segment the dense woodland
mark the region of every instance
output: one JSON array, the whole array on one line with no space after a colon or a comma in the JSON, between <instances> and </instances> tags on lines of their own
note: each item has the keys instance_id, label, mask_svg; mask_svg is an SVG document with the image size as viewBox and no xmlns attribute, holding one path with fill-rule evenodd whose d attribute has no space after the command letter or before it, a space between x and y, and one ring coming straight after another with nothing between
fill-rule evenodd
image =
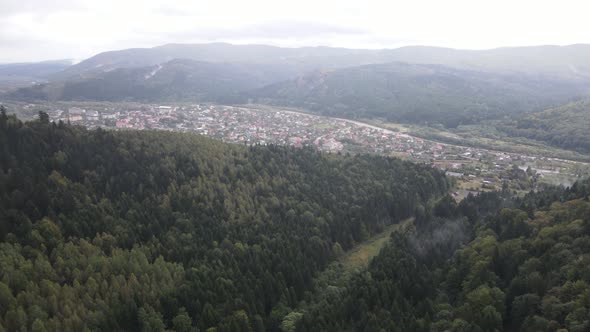
<instances>
[{"instance_id":1,"label":"dense woodland","mask_svg":"<svg viewBox=\"0 0 590 332\"><path fill-rule=\"evenodd\" d=\"M390 224L418 213L448 190L448 181L442 173L434 169L396 159L365 155L347 156L324 154L312 150L272 146L239 146L226 144L195 135L152 131L121 131L90 130L61 123L50 123L46 114L41 113L39 120L24 123L2 110L0 117L0 331L170 330L251 331L279 330L285 317L313 286L313 277L339 254Z\"/></svg>"},{"instance_id":2,"label":"dense woodland","mask_svg":"<svg viewBox=\"0 0 590 332\"><path fill-rule=\"evenodd\" d=\"M574 103L570 103L559 107L528 115L513 121L506 121L497 127L503 131L514 137L524 137L546 142L552 145L585 153L590 153L590 100L583 100Z\"/></svg>"},{"instance_id":3,"label":"dense woodland","mask_svg":"<svg viewBox=\"0 0 590 332\"><path fill-rule=\"evenodd\" d=\"M511 198L508 193L487 193L476 197L470 196L457 205L446 199L440 201L415 226L393 233L390 242L371 263L367 271L358 275L346 286L338 288L301 312L294 326L300 331L519 331L588 331L590 327L590 201L590 180L585 180L569 189L547 188L544 192L532 193L520 199Z\"/></svg>"},{"instance_id":4,"label":"dense woodland","mask_svg":"<svg viewBox=\"0 0 590 332\"><path fill-rule=\"evenodd\" d=\"M0 331L81 331L85 330L176 331L409 331L589 331L590 318L590 180L580 181L569 188L549 187L519 198L506 191L469 196L458 204L446 194L450 185L442 173L427 166L376 156L323 154L313 150L271 146L247 146L229 145L195 135L152 131L103 131L50 122L43 112L38 120L24 123L2 110L0 120ZM388 226L412 215L416 220L394 232L385 248L371 262L367 269L346 278L346 285L330 285L329 281L318 282L318 273L343 252Z\"/></svg>"},{"instance_id":5,"label":"dense woodland","mask_svg":"<svg viewBox=\"0 0 590 332\"><path fill-rule=\"evenodd\" d=\"M483 120L498 119L508 116L543 110L567 102L573 98L588 92L586 84L578 81L548 79L540 80L536 76L502 74L454 68L444 66L400 63L366 65L329 71L318 71L292 80L271 85L245 94L261 103L265 103L299 107L317 113L330 116L363 119L379 118L387 121L424 124L440 124L453 129L459 125L478 123Z\"/></svg>"}]
</instances>

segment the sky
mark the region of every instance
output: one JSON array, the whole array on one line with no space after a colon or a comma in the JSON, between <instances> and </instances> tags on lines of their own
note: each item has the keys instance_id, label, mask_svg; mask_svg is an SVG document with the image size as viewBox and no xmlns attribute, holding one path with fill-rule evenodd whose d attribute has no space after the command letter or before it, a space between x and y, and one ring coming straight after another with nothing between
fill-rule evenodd
<instances>
[{"instance_id":1,"label":"sky","mask_svg":"<svg viewBox=\"0 0 590 332\"><path fill-rule=\"evenodd\" d=\"M104 51L137 47L151 47L168 43L190 43L227 42L239 44L265 44L288 47L311 46L326 46L356 48L393 48L409 45L425 45L469 49L482 49L509 46L548 45L565 45L579 43L590 43L590 2L582 0L509 0L480 1L476 0L337 0L299 0L293 1L271 0L36 0L0 0L0 63L37 61L55 59L83 59Z\"/></svg>"}]
</instances>

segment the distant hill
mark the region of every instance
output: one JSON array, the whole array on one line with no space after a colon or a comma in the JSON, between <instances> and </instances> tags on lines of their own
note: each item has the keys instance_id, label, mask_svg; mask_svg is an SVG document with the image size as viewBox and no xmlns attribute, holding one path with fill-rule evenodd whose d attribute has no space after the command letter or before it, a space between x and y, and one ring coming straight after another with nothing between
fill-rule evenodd
<instances>
[{"instance_id":1,"label":"distant hill","mask_svg":"<svg viewBox=\"0 0 590 332\"><path fill-rule=\"evenodd\" d=\"M71 60L57 60L55 61L49 61L29 63L20 63L0 64L0 92L6 91L18 87L29 86L34 83L45 82L47 81L48 77L62 71L73 64Z\"/></svg>"},{"instance_id":2,"label":"distant hill","mask_svg":"<svg viewBox=\"0 0 590 332\"><path fill-rule=\"evenodd\" d=\"M510 114L536 111L564 102L578 95L588 93L587 86L573 81L552 79L538 80L528 75L500 74L458 69L437 65L422 65L399 63L368 65L331 71L317 71L294 80L271 85L258 90L252 93L256 102L300 107L325 115L353 118L382 118L392 121L423 123L441 123L450 127L486 119L498 118Z\"/></svg>"},{"instance_id":3,"label":"distant hill","mask_svg":"<svg viewBox=\"0 0 590 332\"><path fill-rule=\"evenodd\" d=\"M324 68L333 68L378 62L378 56L382 51L322 47L285 48L263 45L235 45L223 43L212 43L210 44L169 44L151 48L139 48L105 52L99 54L81 62L53 77L59 79L93 76L100 72L105 72L120 68L144 67L163 63L179 58L212 63L231 63L273 65L280 65L292 71L294 76L309 70Z\"/></svg>"},{"instance_id":4,"label":"distant hill","mask_svg":"<svg viewBox=\"0 0 590 332\"><path fill-rule=\"evenodd\" d=\"M555 77L573 79L590 79L590 44L576 44L565 46L556 46L550 45L542 46L508 47L484 50L462 50L438 47L420 46L411 46L385 51L387 58L391 61L397 61L421 64L439 64L452 67L500 73L525 73L534 75L538 78L548 77Z\"/></svg>"},{"instance_id":5,"label":"distant hill","mask_svg":"<svg viewBox=\"0 0 590 332\"><path fill-rule=\"evenodd\" d=\"M61 71L72 65L72 60L56 60L54 61L49 61L26 63L18 63L0 64L0 80L4 80L13 77L45 78L51 75Z\"/></svg>"},{"instance_id":6,"label":"distant hill","mask_svg":"<svg viewBox=\"0 0 590 332\"><path fill-rule=\"evenodd\" d=\"M585 153L590 153L590 100L583 100L525 116L517 120L506 122L502 125L499 128L512 136L528 138L546 142L552 145Z\"/></svg>"},{"instance_id":7,"label":"distant hill","mask_svg":"<svg viewBox=\"0 0 590 332\"><path fill-rule=\"evenodd\" d=\"M121 68L149 66L166 62L179 57L199 61L221 63L237 63L274 64L291 67L293 71L298 73L318 69L327 69L393 62L402 62L422 64L439 64L458 68L507 73L515 72L566 78L590 78L590 45L514 47L485 50L463 50L424 46L411 46L394 49L370 50L321 47L286 48L263 45L236 45L220 43L210 44L171 44L150 48L128 49L101 53L77 64L60 73L55 78L71 78Z\"/></svg>"},{"instance_id":8,"label":"distant hill","mask_svg":"<svg viewBox=\"0 0 590 332\"><path fill-rule=\"evenodd\" d=\"M22 100L59 100L136 101L161 101L165 100L188 101L209 101L222 99L227 102L232 102L232 96L236 96L238 92L257 87L261 87L270 83L290 77L291 73L280 66L265 66L252 64L214 63L200 62L184 59L177 59L161 64L135 68L121 68L97 74L93 76L39 85L31 88L24 88L11 93L9 97Z\"/></svg>"}]
</instances>

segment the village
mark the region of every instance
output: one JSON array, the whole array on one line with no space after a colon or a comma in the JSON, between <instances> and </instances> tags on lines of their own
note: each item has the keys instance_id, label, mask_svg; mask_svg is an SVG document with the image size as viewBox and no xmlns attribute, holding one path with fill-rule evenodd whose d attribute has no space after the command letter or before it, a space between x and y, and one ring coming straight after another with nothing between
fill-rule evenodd
<instances>
[{"instance_id":1,"label":"village","mask_svg":"<svg viewBox=\"0 0 590 332\"><path fill-rule=\"evenodd\" d=\"M167 105L124 104L110 107L81 107L75 106L51 109L48 113L52 121L61 121L93 128L99 127L117 130L134 129L138 130L151 129L187 132L193 132L230 143L253 145L287 145L299 148L309 146L328 153L371 153L398 157L415 162L425 163L446 171L447 175L455 179L456 189L453 194L459 199L470 193L508 188L523 193L535 189L542 183L570 185L579 177L590 174L590 168L587 164L553 158L540 157L446 144L428 140L350 120L326 117L282 109L216 105L211 104Z\"/></svg>"}]
</instances>

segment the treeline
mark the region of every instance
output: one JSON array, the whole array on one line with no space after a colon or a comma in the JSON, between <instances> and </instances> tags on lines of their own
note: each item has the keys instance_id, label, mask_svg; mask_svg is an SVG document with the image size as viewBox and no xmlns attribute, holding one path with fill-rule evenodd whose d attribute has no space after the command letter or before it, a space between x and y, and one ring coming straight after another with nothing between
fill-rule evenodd
<instances>
[{"instance_id":1,"label":"treeline","mask_svg":"<svg viewBox=\"0 0 590 332\"><path fill-rule=\"evenodd\" d=\"M556 331L588 331L590 327L590 204L590 180L574 184L571 189L549 188L543 193L531 193L520 199L509 198L505 193L490 193L468 198L457 205L448 200L443 200L414 228L394 233L388 246L374 259L365 273L357 276L344 290L324 300L324 304L304 313L294 325L297 331Z\"/></svg>"},{"instance_id":2,"label":"treeline","mask_svg":"<svg viewBox=\"0 0 590 332\"><path fill-rule=\"evenodd\" d=\"M239 146L226 144L195 135L152 131L109 132L53 123L41 112L40 120L24 123L2 110L0 117L0 331L164 330L257 331L278 330L284 317L312 286L313 277L339 253L395 222L413 215L449 189L443 173L429 167L377 156L347 156L324 154L312 150L272 146Z\"/></svg>"}]
</instances>

